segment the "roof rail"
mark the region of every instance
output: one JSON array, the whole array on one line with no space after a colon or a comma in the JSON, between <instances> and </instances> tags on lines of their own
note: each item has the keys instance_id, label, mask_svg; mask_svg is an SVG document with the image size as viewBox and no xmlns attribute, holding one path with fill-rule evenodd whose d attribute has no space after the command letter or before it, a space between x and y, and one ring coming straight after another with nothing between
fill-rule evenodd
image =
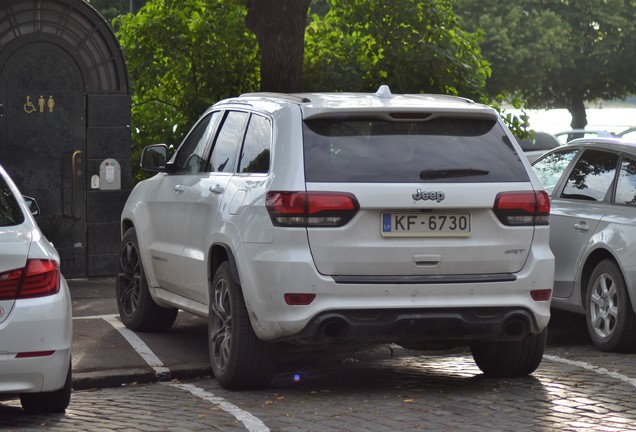
<instances>
[{"instance_id":1,"label":"roof rail","mask_svg":"<svg viewBox=\"0 0 636 432\"><path fill-rule=\"evenodd\" d=\"M245 93L240 95L240 97L252 97L271 98L288 100L293 102L300 103L307 103L312 101L305 97L293 94L272 92L253 92L251 93Z\"/></svg>"}]
</instances>

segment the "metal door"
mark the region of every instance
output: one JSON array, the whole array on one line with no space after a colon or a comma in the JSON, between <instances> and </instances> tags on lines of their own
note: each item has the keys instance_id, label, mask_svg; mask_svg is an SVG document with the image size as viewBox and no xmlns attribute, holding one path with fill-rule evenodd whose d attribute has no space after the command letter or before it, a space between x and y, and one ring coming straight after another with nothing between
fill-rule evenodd
<instances>
[{"instance_id":1,"label":"metal door","mask_svg":"<svg viewBox=\"0 0 636 432\"><path fill-rule=\"evenodd\" d=\"M29 42L15 49L0 66L0 161L10 174L23 194L37 198L42 213L36 219L45 236L53 243L61 256L63 274L68 278L85 277L87 272L86 257L86 152L85 101L84 86L81 72L71 55L57 45L43 42Z\"/></svg>"}]
</instances>

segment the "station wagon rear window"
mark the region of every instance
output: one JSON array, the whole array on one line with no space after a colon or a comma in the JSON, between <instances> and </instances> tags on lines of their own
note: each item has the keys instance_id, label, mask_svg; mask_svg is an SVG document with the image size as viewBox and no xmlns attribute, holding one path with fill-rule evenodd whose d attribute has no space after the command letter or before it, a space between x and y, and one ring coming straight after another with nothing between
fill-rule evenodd
<instances>
[{"instance_id":1,"label":"station wagon rear window","mask_svg":"<svg viewBox=\"0 0 636 432\"><path fill-rule=\"evenodd\" d=\"M446 183L525 182L529 177L518 155L500 125L495 120L443 117L438 117L423 121L389 121L378 118L326 118L305 120L303 131L306 181L317 182Z\"/></svg>"}]
</instances>

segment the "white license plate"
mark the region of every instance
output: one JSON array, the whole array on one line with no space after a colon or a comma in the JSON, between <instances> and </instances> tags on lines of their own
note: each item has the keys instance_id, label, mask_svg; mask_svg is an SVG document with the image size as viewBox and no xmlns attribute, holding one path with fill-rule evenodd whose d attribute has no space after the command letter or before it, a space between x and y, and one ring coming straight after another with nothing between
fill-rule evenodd
<instances>
[{"instance_id":1,"label":"white license plate","mask_svg":"<svg viewBox=\"0 0 636 432\"><path fill-rule=\"evenodd\" d=\"M471 236L471 217L470 213L382 213L381 218L381 235L389 237L393 236L402 237L434 237L457 236Z\"/></svg>"}]
</instances>

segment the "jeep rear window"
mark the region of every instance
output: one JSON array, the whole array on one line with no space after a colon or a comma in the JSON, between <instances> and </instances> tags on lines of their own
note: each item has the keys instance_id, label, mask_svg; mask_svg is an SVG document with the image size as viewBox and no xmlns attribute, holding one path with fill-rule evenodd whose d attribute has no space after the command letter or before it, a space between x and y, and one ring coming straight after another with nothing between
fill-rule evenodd
<instances>
[{"instance_id":1,"label":"jeep rear window","mask_svg":"<svg viewBox=\"0 0 636 432\"><path fill-rule=\"evenodd\" d=\"M524 182L529 180L528 173L501 126L495 120L445 117L438 117L425 121L389 121L377 118L325 118L305 120L303 129L306 182L341 182L428 183L487 182Z\"/></svg>"}]
</instances>

